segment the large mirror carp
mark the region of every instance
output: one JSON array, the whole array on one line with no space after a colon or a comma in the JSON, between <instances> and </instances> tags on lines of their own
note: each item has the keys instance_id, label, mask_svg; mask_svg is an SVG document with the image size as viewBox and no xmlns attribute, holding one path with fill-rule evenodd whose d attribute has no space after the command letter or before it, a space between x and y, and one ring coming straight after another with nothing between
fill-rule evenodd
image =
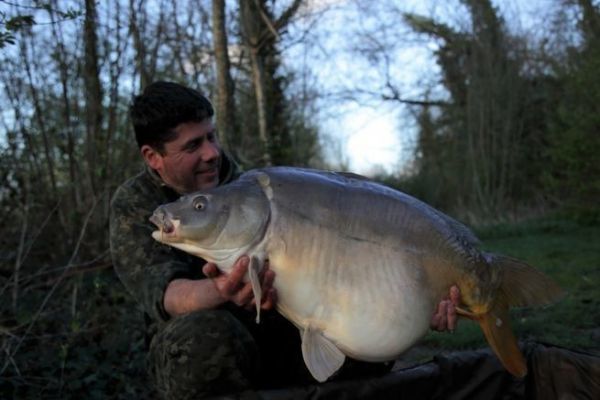
<instances>
[{"instance_id":1,"label":"large mirror carp","mask_svg":"<svg viewBox=\"0 0 600 400\"><path fill-rule=\"evenodd\" d=\"M346 355L363 361L382 361L395 359L427 333L433 309L455 283L461 290L461 303L457 313L479 322L487 340L507 370L515 376L524 376L528 370L510 326L509 308L513 306L535 306L549 304L561 296L561 290L548 277L525 263L505 256L483 252L477 249L478 240L467 227L417 199L357 175L287 167L274 167L249 171L232 183L206 191L190 194L157 209L150 220L160 228L152 234L156 240L216 263L222 271L228 272L239 257L245 254L251 259L248 276L259 304L261 295L258 274L266 258L275 274L274 286L278 295L277 310L300 329L302 338L302 353L308 369L318 381L326 381L343 363Z\"/></svg>"}]
</instances>

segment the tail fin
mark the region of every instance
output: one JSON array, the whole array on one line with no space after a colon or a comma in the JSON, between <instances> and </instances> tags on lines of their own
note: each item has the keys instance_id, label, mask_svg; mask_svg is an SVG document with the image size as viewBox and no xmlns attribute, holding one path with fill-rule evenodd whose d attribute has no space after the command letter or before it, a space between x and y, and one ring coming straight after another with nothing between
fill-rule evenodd
<instances>
[{"instance_id":1,"label":"tail fin","mask_svg":"<svg viewBox=\"0 0 600 400\"><path fill-rule=\"evenodd\" d=\"M510 323L509 308L501 301L496 300L495 306L487 313L482 315L477 319L488 342L506 369L515 376L520 377L524 377L527 373L527 369L526 362L517 344L517 340L512 331Z\"/></svg>"},{"instance_id":2,"label":"tail fin","mask_svg":"<svg viewBox=\"0 0 600 400\"><path fill-rule=\"evenodd\" d=\"M554 281L544 274L526 263L510 257L487 253L485 255L491 267L500 269L502 276L500 288L500 295L503 296L507 306L519 307L528 306L541 306L553 303L563 297L564 292Z\"/></svg>"},{"instance_id":3,"label":"tail fin","mask_svg":"<svg viewBox=\"0 0 600 400\"><path fill-rule=\"evenodd\" d=\"M537 306L546 305L556 301L562 297L563 293L562 289L549 278L534 268L523 262L512 258L493 254L484 254L491 268L500 268L502 279L498 292L491 307L486 314L478 314L464 313L469 317L479 322L481 328L488 342L506 369L512 374L521 378L527 374L526 362L518 346L510 325L509 306Z\"/></svg>"}]
</instances>

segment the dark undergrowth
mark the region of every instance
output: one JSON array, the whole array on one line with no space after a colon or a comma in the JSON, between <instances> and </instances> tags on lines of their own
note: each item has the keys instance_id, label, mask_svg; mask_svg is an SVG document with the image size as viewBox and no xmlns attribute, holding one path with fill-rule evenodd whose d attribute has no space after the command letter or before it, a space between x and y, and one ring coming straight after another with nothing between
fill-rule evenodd
<instances>
[{"instance_id":1,"label":"dark undergrowth","mask_svg":"<svg viewBox=\"0 0 600 400\"><path fill-rule=\"evenodd\" d=\"M66 272L51 273L52 269L47 265L33 276L23 277L17 294L9 278L2 278L2 297L0 326L2 342L0 389L1 398L108 399L155 398L145 368L144 326L141 313L118 280L105 256L96 266L70 266ZM539 219L517 224L498 225L479 229L478 233L486 250L507 254L527 261L553 277L566 291L566 296L556 304L540 309L517 309L512 312L514 330L520 339L546 342L571 348L596 352L600 350L600 225L585 225L564 219ZM422 342L418 351L408 352L413 361L424 361L433 354L445 351L474 349L487 346L479 327L470 321L462 320L454 333L431 333Z\"/></svg>"}]
</instances>

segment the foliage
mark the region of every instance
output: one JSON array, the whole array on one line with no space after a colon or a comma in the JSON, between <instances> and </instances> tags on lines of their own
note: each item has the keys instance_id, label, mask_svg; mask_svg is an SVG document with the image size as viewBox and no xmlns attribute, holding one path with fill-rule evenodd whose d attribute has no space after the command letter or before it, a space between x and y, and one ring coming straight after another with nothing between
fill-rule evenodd
<instances>
[{"instance_id":1,"label":"foliage","mask_svg":"<svg viewBox=\"0 0 600 400\"><path fill-rule=\"evenodd\" d=\"M20 296L18 312L12 310L8 301L1 305L2 317L3 348L7 356L2 358L0 385L0 392L9 398L91 398L95 399L116 398L151 398L153 394L145 369L144 325L133 301L125 292L111 269L106 269L106 262L101 269L71 276L64 281L45 305L39 308L53 282L49 274L29 282L27 292Z\"/></svg>"},{"instance_id":2,"label":"foliage","mask_svg":"<svg viewBox=\"0 0 600 400\"><path fill-rule=\"evenodd\" d=\"M12 45L16 44L16 39L15 35L18 31L26 29L31 27L37 23L34 16L30 14L20 14L9 16L4 12L0 11L0 26L4 26L3 30L0 30L0 49L8 45ZM83 12L74 8L69 8L64 11L52 6L50 3L35 2L33 6L23 6L27 11L36 10L43 10L58 15L63 21L75 19L83 15Z\"/></svg>"},{"instance_id":3,"label":"foliage","mask_svg":"<svg viewBox=\"0 0 600 400\"><path fill-rule=\"evenodd\" d=\"M35 21L32 15L18 15L13 17L7 18L5 13L0 12L0 25L4 25L4 30L0 31L0 50L7 45L11 45L15 44L16 40L14 33L20 30L33 25Z\"/></svg>"},{"instance_id":4,"label":"foliage","mask_svg":"<svg viewBox=\"0 0 600 400\"><path fill-rule=\"evenodd\" d=\"M598 8L588 1L582 0L572 7L584 9L579 31L584 35L584 42L572 47L567 59L538 56L543 65L536 65L526 38L508 32L504 22L490 2L464 0L471 17L470 30L460 30L428 18L411 14L405 16L407 22L416 31L440 40L441 44L435 54L442 71L442 83L452 99L448 104L426 104L414 108L420 131L418 139L413 176L405 179L422 187L425 200L435 204L444 203L444 207L474 219L478 215L488 218L526 206L533 207L540 203L578 210L590 218L597 218L597 200L599 196L598 163L594 161L600 145L597 105L600 94L598 72Z\"/></svg>"},{"instance_id":5,"label":"foliage","mask_svg":"<svg viewBox=\"0 0 600 400\"><path fill-rule=\"evenodd\" d=\"M600 102L600 80L597 75L600 68L600 9L589 4L585 1L581 1L584 11L580 18L579 24L583 37L583 44L578 48L571 48L566 65L556 65L556 72L562 83L563 89L556 112L552 117L552 122L547 150L550 166L544 177L553 195L559 198L566 208L577 217L586 220L600 221L600 164L596 160L600 150L600 114L597 109Z\"/></svg>"}]
</instances>

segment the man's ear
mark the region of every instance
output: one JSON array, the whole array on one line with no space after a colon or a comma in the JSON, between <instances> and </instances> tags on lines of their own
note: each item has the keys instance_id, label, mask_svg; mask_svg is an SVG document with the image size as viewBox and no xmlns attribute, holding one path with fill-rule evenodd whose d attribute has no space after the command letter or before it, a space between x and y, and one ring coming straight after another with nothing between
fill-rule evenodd
<instances>
[{"instance_id":1,"label":"man's ear","mask_svg":"<svg viewBox=\"0 0 600 400\"><path fill-rule=\"evenodd\" d=\"M150 168L157 170L161 169L163 161L162 155L155 149L149 145L145 144L140 149L142 155L145 161Z\"/></svg>"}]
</instances>

